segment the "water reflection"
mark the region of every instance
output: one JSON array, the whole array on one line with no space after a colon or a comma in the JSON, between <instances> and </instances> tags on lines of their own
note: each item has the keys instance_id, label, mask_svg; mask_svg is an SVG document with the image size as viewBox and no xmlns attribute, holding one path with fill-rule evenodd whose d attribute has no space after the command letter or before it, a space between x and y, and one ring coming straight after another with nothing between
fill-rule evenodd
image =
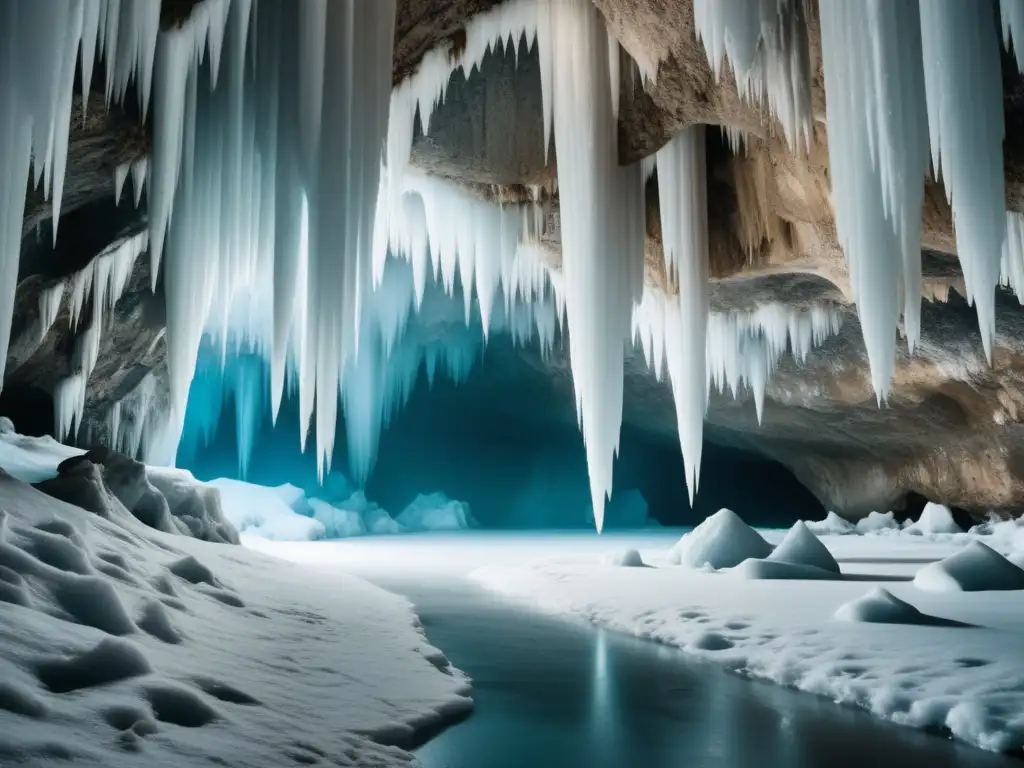
<instances>
[{"instance_id":1,"label":"water reflection","mask_svg":"<svg viewBox=\"0 0 1024 768\"><path fill-rule=\"evenodd\" d=\"M623 635L541 615L494 600L491 596L462 584L399 584L382 581L382 586L408 595L416 603L431 641L472 677L477 712L422 747L416 754L422 768L812 768L854 766L886 768L927 765L931 768L1019 768L1020 763L876 720L865 713L773 685L745 680L714 665L696 662L677 651Z\"/></svg>"}]
</instances>

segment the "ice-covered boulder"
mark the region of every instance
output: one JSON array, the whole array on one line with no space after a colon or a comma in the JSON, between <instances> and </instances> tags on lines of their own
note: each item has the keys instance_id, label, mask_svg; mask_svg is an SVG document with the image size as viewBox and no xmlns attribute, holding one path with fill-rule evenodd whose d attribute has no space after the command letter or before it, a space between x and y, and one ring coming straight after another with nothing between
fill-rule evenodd
<instances>
[{"instance_id":1,"label":"ice-covered boulder","mask_svg":"<svg viewBox=\"0 0 1024 768\"><path fill-rule=\"evenodd\" d=\"M443 492L418 495L396 519L398 524L408 531L453 531L470 529L480 527L473 517L469 505L465 502L449 499Z\"/></svg>"},{"instance_id":2,"label":"ice-covered boulder","mask_svg":"<svg viewBox=\"0 0 1024 768\"><path fill-rule=\"evenodd\" d=\"M301 541L321 538L324 534L324 526L316 520L297 513L284 499L290 498L297 502L299 498L305 500L305 493L297 488L298 494L281 489L295 486L285 486L274 488L266 487L235 480L223 478L211 481L207 484L219 492L222 508L226 517L239 532L279 541Z\"/></svg>"},{"instance_id":3,"label":"ice-covered boulder","mask_svg":"<svg viewBox=\"0 0 1024 768\"><path fill-rule=\"evenodd\" d=\"M691 532L683 536L670 552L670 562L695 568L710 567L717 569L734 567L748 558L760 559L768 556L773 548L734 512L727 509L723 509L709 517Z\"/></svg>"},{"instance_id":4,"label":"ice-covered boulder","mask_svg":"<svg viewBox=\"0 0 1024 768\"><path fill-rule=\"evenodd\" d=\"M809 521L805 523L807 528L816 536L831 535L849 535L857 532L857 527L852 523L839 516L834 511L829 511L825 519L821 521Z\"/></svg>"},{"instance_id":5,"label":"ice-covered boulder","mask_svg":"<svg viewBox=\"0 0 1024 768\"><path fill-rule=\"evenodd\" d=\"M329 539L355 537L365 535L367 531L364 524L361 511L353 506L344 506L345 502L340 506L335 506L321 499L314 498L309 500L310 505L313 510L315 521L321 524L324 530L324 537Z\"/></svg>"},{"instance_id":6,"label":"ice-covered boulder","mask_svg":"<svg viewBox=\"0 0 1024 768\"><path fill-rule=\"evenodd\" d=\"M826 547L808 528L803 522L798 521L787 533L783 540L768 557L769 560L782 562L800 566L808 566L839 574L841 570L839 565Z\"/></svg>"},{"instance_id":7,"label":"ice-covered boulder","mask_svg":"<svg viewBox=\"0 0 1024 768\"><path fill-rule=\"evenodd\" d=\"M945 506L929 502L925 507L919 519L904 529L908 533L917 535L950 534L963 533L962 529L955 523L951 510Z\"/></svg>"},{"instance_id":8,"label":"ice-covered boulder","mask_svg":"<svg viewBox=\"0 0 1024 768\"><path fill-rule=\"evenodd\" d=\"M35 485L38 490L51 497L79 507L106 519L114 519L119 513L126 515L128 511L124 507L105 485L101 468L83 455L66 460L59 465L57 476L40 482ZM178 532L168 521L168 527L160 529L169 532Z\"/></svg>"},{"instance_id":9,"label":"ice-covered boulder","mask_svg":"<svg viewBox=\"0 0 1024 768\"><path fill-rule=\"evenodd\" d=\"M303 489L291 484L285 484L272 488L273 492L293 511L301 515L308 517L312 517L312 510L309 504L306 493Z\"/></svg>"},{"instance_id":10,"label":"ice-covered boulder","mask_svg":"<svg viewBox=\"0 0 1024 768\"><path fill-rule=\"evenodd\" d=\"M83 457L99 465L106 486L133 516L148 526L160 531L189 534L189 530L174 523L167 500L149 481L146 466L142 463L123 454L103 448L92 449Z\"/></svg>"},{"instance_id":11,"label":"ice-covered boulder","mask_svg":"<svg viewBox=\"0 0 1024 768\"><path fill-rule=\"evenodd\" d=\"M166 499L171 516L176 522L184 525L191 536L211 542L239 544L238 532L225 517L221 505L220 493L217 489L199 481L187 470L147 467L147 479Z\"/></svg>"},{"instance_id":12,"label":"ice-covered boulder","mask_svg":"<svg viewBox=\"0 0 1024 768\"><path fill-rule=\"evenodd\" d=\"M1024 571L1005 557L981 542L974 541L960 551L940 561L927 565L918 571L914 579L914 585L923 590L934 592L963 592L1009 590L1024 590Z\"/></svg>"},{"instance_id":13,"label":"ice-covered boulder","mask_svg":"<svg viewBox=\"0 0 1024 768\"><path fill-rule=\"evenodd\" d=\"M878 587L861 597L840 606L834 616L837 620L849 622L918 625L954 624L952 622L924 614L907 602L897 598L884 588Z\"/></svg>"},{"instance_id":14,"label":"ice-covered boulder","mask_svg":"<svg viewBox=\"0 0 1024 768\"><path fill-rule=\"evenodd\" d=\"M396 534L404 532L404 528L385 510L375 505L373 507L365 511L363 515L364 526L369 534L378 535L385 535Z\"/></svg>"},{"instance_id":15,"label":"ice-covered boulder","mask_svg":"<svg viewBox=\"0 0 1024 768\"><path fill-rule=\"evenodd\" d=\"M626 550L607 553L601 558L604 565L615 567L632 567L637 568L646 566L639 552L635 549L628 549Z\"/></svg>"},{"instance_id":16,"label":"ice-covered boulder","mask_svg":"<svg viewBox=\"0 0 1024 768\"><path fill-rule=\"evenodd\" d=\"M856 527L857 533L862 534L879 533L899 530L900 526L892 512L881 513L876 511L871 511L868 516L857 522Z\"/></svg>"}]
</instances>

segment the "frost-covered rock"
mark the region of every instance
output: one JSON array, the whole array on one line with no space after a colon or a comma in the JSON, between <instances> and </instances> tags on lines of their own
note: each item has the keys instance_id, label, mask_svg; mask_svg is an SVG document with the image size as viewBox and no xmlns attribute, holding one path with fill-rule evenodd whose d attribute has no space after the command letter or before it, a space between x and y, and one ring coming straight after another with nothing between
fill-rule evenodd
<instances>
[{"instance_id":1,"label":"frost-covered rock","mask_svg":"<svg viewBox=\"0 0 1024 768\"><path fill-rule=\"evenodd\" d=\"M963 531L955 522L951 510L945 506L929 502L925 507L918 521L907 526L904 530L908 533L917 535L950 534L962 533Z\"/></svg>"},{"instance_id":2,"label":"frost-covered rock","mask_svg":"<svg viewBox=\"0 0 1024 768\"><path fill-rule=\"evenodd\" d=\"M398 524L408 531L451 531L471 529L479 527L467 503L450 499L444 493L437 492L429 494L421 494L408 505L396 519Z\"/></svg>"},{"instance_id":3,"label":"frost-covered rock","mask_svg":"<svg viewBox=\"0 0 1024 768\"><path fill-rule=\"evenodd\" d=\"M878 587L861 597L842 605L835 613L836 620L852 622L917 625L930 625L951 623L922 613L912 605L894 596L886 589Z\"/></svg>"},{"instance_id":4,"label":"frost-covered rock","mask_svg":"<svg viewBox=\"0 0 1024 768\"><path fill-rule=\"evenodd\" d=\"M868 516L857 522L856 528L857 533L862 534L879 533L891 531L898 531L900 526L892 512L880 513L876 511L872 511Z\"/></svg>"},{"instance_id":5,"label":"frost-covered rock","mask_svg":"<svg viewBox=\"0 0 1024 768\"><path fill-rule=\"evenodd\" d=\"M93 449L83 457L97 464L100 468L105 485L133 516L150 527L167 532L190 534L190 530L185 526L175 524L166 498L149 480L146 466L126 455L105 449Z\"/></svg>"},{"instance_id":6,"label":"frost-covered rock","mask_svg":"<svg viewBox=\"0 0 1024 768\"><path fill-rule=\"evenodd\" d=\"M316 520L299 514L286 502L284 498L305 499L304 493L298 488L298 495L283 489L295 486L271 488L235 480L222 478L209 482L209 486L218 490L224 514L239 532L259 536L270 540L289 541L311 540L324 537L324 525Z\"/></svg>"},{"instance_id":7,"label":"frost-covered rock","mask_svg":"<svg viewBox=\"0 0 1024 768\"><path fill-rule=\"evenodd\" d=\"M635 549L625 549L627 550L607 553L601 558L604 565L615 567L644 567L645 564L639 552Z\"/></svg>"},{"instance_id":8,"label":"frost-covered rock","mask_svg":"<svg viewBox=\"0 0 1024 768\"><path fill-rule=\"evenodd\" d=\"M914 579L914 585L923 590L934 592L956 592L1024 590L1024 570L1016 566L1005 557L981 542L975 540L962 550L938 562L927 565L918 571Z\"/></svg>"},{"instance_id":9,"label":"frost-covered rock","mask_svg":"<svg viewBox=\"0 0 1024 768\"><path fill-rule=\"evenodd\" d=\"M768 556L773 548L734 512L727 509L723 509L709 517L691 532L683 536L670 552L669 559L676 564L697 568L708 566L717 569L734 567L748 558L760 559Z\"/></svg>"},{"instance_id":10,"label":"frost-covered rock","mask_svg":"<svg viewBox=\"0 0 1024 768\"><path fill-rule=\"evenodd\" d=\"M239 544L238 532L225 517L221 505L221 497L217 489L199 481L189 472L184 470L147 467L147 479L166 499L171 516L176 522L184 525L191 536L213 542Z\"/></svg>"},{"instance_id":11,"label":"frost-covered rock","mask_svg":"<svg viewBox=\"0 0 1024 768\"><path fill-rule=\"evenodd\" d=\"M807 528L816 536L829 535L849 535L857 532L857 527L852 523L839 516L834 511L829 511L826 517L823 521L809 521L805 523Z\"/></svg>"},{"instance_id":12,"label":"frost-covered rock","mask_svg":"<svg viewBox=\"0 0 1024 768\"><path fill-rule=\"evenodd\" d=\"M769 556L769 560L782 562L794 565L813 567L839 574L841 570L839 565L826 547L808 528L803 522L797 521L789 531L781 542Z\"/></svg>"}]
</instances>

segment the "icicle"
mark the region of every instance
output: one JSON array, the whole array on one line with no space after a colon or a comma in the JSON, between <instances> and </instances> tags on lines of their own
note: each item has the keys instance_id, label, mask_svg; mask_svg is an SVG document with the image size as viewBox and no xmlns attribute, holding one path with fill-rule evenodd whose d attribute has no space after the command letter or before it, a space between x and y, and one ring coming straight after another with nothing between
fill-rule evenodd
<instances>
[{"instance_id":1,"label":"icicle","mask_svg":"<svg viewBox=\"0 0 1024 768\"><path fill-rule=\"evenodd\" d=\"M665 347L669 374L672 381L679 435L691 505L698 489L703 440L703 423L707 400L705 375L708 298L708 246L706 144L704 126L692 126L674 137L657 155L659 194L666 273L679 284L678 311L672 313L666 323Z\"/></svg>"},{"instance_id":2,"label":"icicle","mask_svg":"<svg viewBox=\"0 0 1024 768\"><path fill-rule=\"evenodd\" d=\"M123 192L124 186L132 166L130 162L126 162L118 165L115 169L114 181L115 187L115 204L119 206Z\"/></svg>"},{"instance_id":3,"label":"icicle","mask_svg":"<svg viewBox=\"0 0 1024 768\"><path fill-rule=\"evenodd\" d=\"M1000 0L1000 11L1002 26L1004 47L1008 51L1013 51L1019 72L1024 73L1024 0Z\"/></svg>"},{"instance_id":4,"label":"icicle","mask_svg":"<svg viewBox=\"0 0 1024 768\"><path fill-rule=\"evenodd\" d=\"M131 173L134 190L134 202L136 209L140 205L143 192L145 187L148 169L148 158L140 158L132 163L131 168Z\"/></svg>"},{"instance_id":5,"label":"icicle","mask_svg":"<svg viewBox=\"0 0 1024 768\"><path fill-rule=\"evenodd\" d=\"M1003 94L997 21L991 3L965 3L958 0L934 0L920 5L924 77L934 173L941 175L953 212L959 260L963 271L968 301L976 305L985 353L991 363L995 328L995 288L999 282L1000 260L1005 234L1005 183L1002 146L1004 137Z\"/></svg>"},{"instance_id":6,"label":"icicle","mask_svg":"<svg viewBox=\"0 0 1024 768\"><path fill-rule=\"evenodd\" d=\"M812 136L811 73L804 0L694 0L694 17L697 34L703 43L716 78L721 78L725 58L730 63L741 96L753 104L766 103L771 112L781 123L786 140L791 148L808 150Z\"/></svg>"},{"instance_id":7,"label":"icicle","mask_svg":"<svg viewBox=\"0 0 1024 768\"><path fill-rule=\"evenodd\" d=\"M54 405L54 421L57 440L63 442L76 433L80 425L85 403L86 381L83 374L79 372L71 375L57 382L53 393Z\"/></svg>"},{"instance_id":8,"label":"icicle","mask_svg":"<svg viewBox=\"0 0 1024 768\"><path fill-rule=\"evenodd\" d=\"M895 369L897 327L901 306L909 348L913 353L920 336L921 273L920 236L925 177L928 163L928 129L921 52L920 17L917 0L868 0L862 3L848 3L841 0L820 0L823 62L826 79L831 177L839 239L849 263L853 296L858 306L874 387L879 403L885 402Z\"/></svg>"},{"instance_id":9,"label":"icicle","mask_svg":"<svg viewBox=\"0 0 1024 768\"><path fill-rule=\"evenodd\" d=\"M62 281L42 290L39 295L38 304L40 333L38 340L42 341L55 321L63 299L65 285Z\"/></svg>"}]
</instances>

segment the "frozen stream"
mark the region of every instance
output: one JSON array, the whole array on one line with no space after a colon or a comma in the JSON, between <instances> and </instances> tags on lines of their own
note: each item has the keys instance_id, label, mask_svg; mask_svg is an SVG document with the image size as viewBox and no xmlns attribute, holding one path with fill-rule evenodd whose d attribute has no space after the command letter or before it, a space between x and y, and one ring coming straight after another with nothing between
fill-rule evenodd
<instances>
[{"instance_id":1,"label":"frozen stream","mask_svg":"<svg viewBox=\"0 0 1024 768\"><path fill-rule=\"evenodd\" d=\"M530 611L453 577L423 579L372 577L380 586L405 595L415 603L430 640L473 679L474 715L428 742L417 752L424 768L658 768L662 766L814 768L824 765L862 765L877 768L994 766L1020 766L1019 762L878 720L865 713L770 684L746 680L664 646Z\"/></svg>"}]
</instances>

